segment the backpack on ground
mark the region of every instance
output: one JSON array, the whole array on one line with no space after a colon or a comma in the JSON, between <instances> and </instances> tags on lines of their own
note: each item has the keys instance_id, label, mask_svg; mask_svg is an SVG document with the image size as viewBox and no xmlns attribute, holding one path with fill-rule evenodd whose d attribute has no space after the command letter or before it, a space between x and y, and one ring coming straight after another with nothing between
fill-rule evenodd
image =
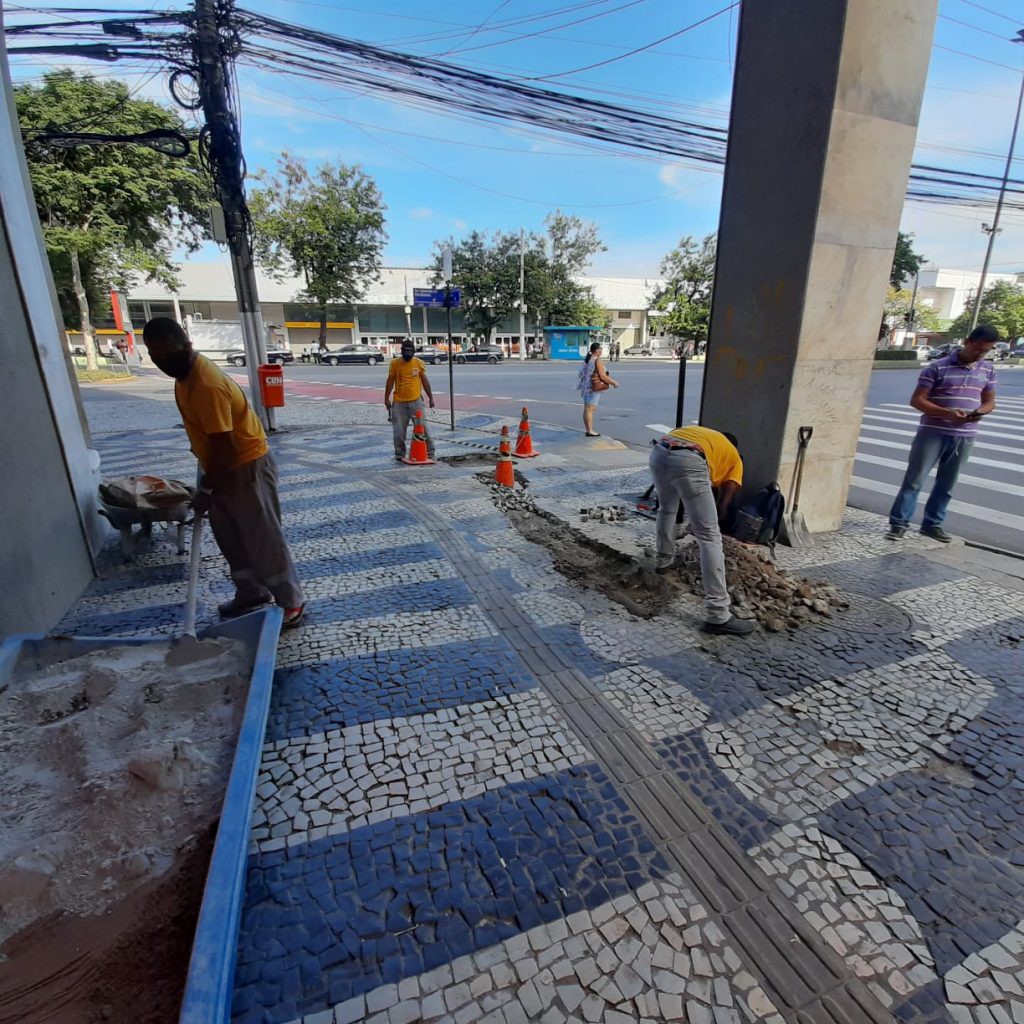
<instances>
[{"instance_id":1,"label":"backpack on ground","mask_svg":"<svg viewBox=\"0 0 1024 1024\"><path fill-rule=\"evenodd\" d=\"M735 510L732 520L730 533L738 541L765 545L774 548L782 529L785 509L785 499L777 483L772 483L740 504Z\"/></svg>"}]
</instances>

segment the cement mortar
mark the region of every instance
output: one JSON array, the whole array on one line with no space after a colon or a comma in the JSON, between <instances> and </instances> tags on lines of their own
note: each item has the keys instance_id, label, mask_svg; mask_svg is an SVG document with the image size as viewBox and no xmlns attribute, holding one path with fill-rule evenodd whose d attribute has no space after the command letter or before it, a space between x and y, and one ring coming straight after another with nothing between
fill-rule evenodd
<instances>
[{"instance_id":1,"label":"cement mortar","mask_svg":"<svg viewBox=\"0 0 1024 1024\"><path fill-rule=\"evenodd\" d=\"M98 915L171 868L180 849L218 814L244 701L248 661L243 644L226 641L221 655L177 667L166 664L169 643L109 648L17 675L0 700L0 944L28 925L56 912L78 916Z\"/></svg>"}]
</instances>

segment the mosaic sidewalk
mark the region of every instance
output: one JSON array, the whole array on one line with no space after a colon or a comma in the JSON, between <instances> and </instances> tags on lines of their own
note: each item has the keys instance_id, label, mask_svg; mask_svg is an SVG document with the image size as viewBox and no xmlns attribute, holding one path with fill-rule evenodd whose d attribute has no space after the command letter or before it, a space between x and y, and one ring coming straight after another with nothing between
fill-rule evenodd
<instances>
[{"instance_id":1,"label":"mosaic sidewalk","mask_svg":"<svg viewBox=\"0 0 1024 1024\"><path fill-rule=\"evenodd\" d=\"M803 573L827 575L856 597L848 621L739 642L701 636L698 604L684 599L656 620L639 620L598 594L579 590L554 571L547 554L514 532L467 467L404 468L392 463L386 429L353 427L276 437L286 527L310 597L307 624L283 637L259 785L235 982L234 1020L246 1024L371 1024L685 1021L691 1024L904 1021L910 1024L1024 1024L1024 595L931 560L926 550L885 548L875 517L852 512L842 534L786 558ZM180 622L184 565L166 545L121 570L113 561L59 628L80 633L154 633ZM520 467L548 502L569 506L638 488L645 474L628 468L587 475L557 454ZM180 430L99 438L106 473L145 469L190 478ZM472 450L496 422L483 418L437 440L441 456ZM230 591L213 545L204 549L203 601L209 610ZM636 543L654 526L637 520Z\"/></svg>"}]
</instances>

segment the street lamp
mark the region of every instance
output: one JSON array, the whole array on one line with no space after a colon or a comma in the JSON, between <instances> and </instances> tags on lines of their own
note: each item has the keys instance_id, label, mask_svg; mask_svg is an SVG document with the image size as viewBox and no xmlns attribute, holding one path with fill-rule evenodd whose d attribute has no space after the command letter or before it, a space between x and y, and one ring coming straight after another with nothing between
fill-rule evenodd
<instances>
[{"instance_id":1,"label":"street lamp","mask_svg":"<svg viewBox=\"0 0 1024 1024\"><path fill-rule=\"evenodd\" d=\"M408 304L404 306L404 311L406 323L406 336L410 338L412 334L411 325L411 308Z\"/></svg>"},{"instance_id":2,"label":"street lamp","mask_svg":"<svg viewBox=\"0 0 1024 1024\"><path fill-rule=\"evenodd\" d=\"M1022 72L1020 89L1005 168L992 224L983 224L982 229L988 236L988 243L976 295L974 300L970 329L972 332L977 325L989 266L996 235L1001 231L999 224L1013 162L1014 152L1024 98L1024 72ZM1024 43L1024 28L1018 30L1016 37L1009 41L1017 43Z\"/></svg>"}]
</instances>

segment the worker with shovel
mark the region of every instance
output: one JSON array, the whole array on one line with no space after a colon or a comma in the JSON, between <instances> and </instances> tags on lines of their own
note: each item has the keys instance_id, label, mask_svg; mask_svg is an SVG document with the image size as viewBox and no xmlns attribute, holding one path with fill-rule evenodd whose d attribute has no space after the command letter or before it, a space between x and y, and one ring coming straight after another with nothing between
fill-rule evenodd
<instances>
[{"instance_id":1,"label":"worker with shovel","mask_svg":"<svg viewBox=\"0 0 1024 1024\"><path fill-rule=\"evenodd\" d=\"M200 464L202 480L193 505L197 517L208 512L215 539L229 566L237 596L218 607L222 618L231 618L263 606L273 599L284 611L283 627L298 626L305 610L302 591L281 526L276 467L262 425L239 387L208 359L195 352L182 327L173 319L161 317L150 320L143 329L143 339L151 359L161 371L175 379L175 397L192 449Z\"/></svg>"},{"instance_id":2,"label":"worker with shovel","mask_svg":"<svg viewBox=\"0 0 1024 1024\"><path fill-rule=\"evenodd\" d=\"M425 365L415 354L415 345L410 337L402 341L401 356L393 359L390 364L384 392L384 403L392 422L395 459L403 462L406 452L406 439L409 423L415 421L417 412L421 413L426 435L428 459L434 460L434 441L425 425L426 416L422 396L425 391L431 409L436 408Z\"/></svg>"},{"instance_id":3,"label":"worker with shovel","mask_svg":"<svg viewBox=\"0 0 1024 1024\"><path fill-rule=\"evenodd\" d=\"M656 573L667 574L676 564L676 514L680 504L684 507L690 528L698 543L706 613L704 632L729 636L745 636L754 629L753 621L732 616L726 578L725 561L719 524L742 484L743 464L733 436L704 427L692 426L674 429L653 444L649 464L658 496Z\"/></svg>"}]
</instances>

